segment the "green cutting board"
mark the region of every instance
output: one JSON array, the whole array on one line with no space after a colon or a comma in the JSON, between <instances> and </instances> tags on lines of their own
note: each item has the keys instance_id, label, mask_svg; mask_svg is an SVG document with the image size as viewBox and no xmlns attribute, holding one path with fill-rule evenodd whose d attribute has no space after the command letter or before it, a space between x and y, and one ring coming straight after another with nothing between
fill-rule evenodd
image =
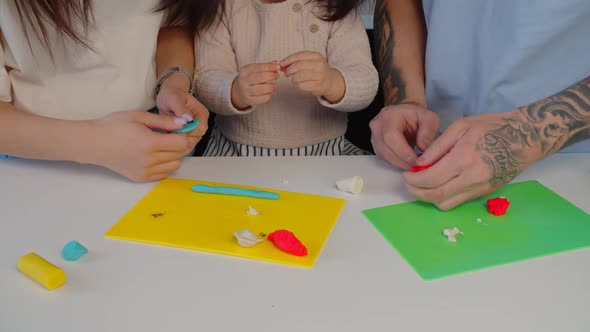
<instances>
[{"instance_id":1,"label":"green cutting board","mask_svg":"<svg viewBox=\"0 0 590 332\"><path fill-rule=\"evenodd\" d=\"M590 215L535 180L506 185L491 195L464 204L450 211L443 212L430 204L417 201L366 210L362 212L387 240L405 259L423 279L429 280L562 252L581 248L590 247ZM505 216L495 216L487 212L486 199L500 196L506 197L512 202ZM465 235L456 235L457 243L450 242L443 234L443 229L457 227Z\"/></svg>"}]
</instances>

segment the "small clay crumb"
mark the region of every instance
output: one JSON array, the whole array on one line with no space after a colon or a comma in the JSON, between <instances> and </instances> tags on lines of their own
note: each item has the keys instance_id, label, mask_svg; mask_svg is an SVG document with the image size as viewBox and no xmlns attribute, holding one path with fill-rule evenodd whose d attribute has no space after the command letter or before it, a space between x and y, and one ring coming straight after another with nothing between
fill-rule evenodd
<instances>
[{"instance_id":1,"label":"small clay crumb","mask_svg":"<svg viewBox=\"0 0 590 332\"><path fill-rule=\"evenodd\" d=\"M259 214L259 213L254 207L250 206L249 206L248 210L246 212L248 215L255 216Z\"/></svg>"},{"instance_id":2,"label":"small clay crumb","mask_svg":"<svg viewBox=\"0 0 590 332\"><path fill-rule=\"evenodd\" d=\"M443 235L448 237L448 241L453 242L457 242L457 240L455 236L458 234L464 235L465 234L456 227L452 228L454 229L444 229L443 231Z\"/></svg>"}]
</instances>

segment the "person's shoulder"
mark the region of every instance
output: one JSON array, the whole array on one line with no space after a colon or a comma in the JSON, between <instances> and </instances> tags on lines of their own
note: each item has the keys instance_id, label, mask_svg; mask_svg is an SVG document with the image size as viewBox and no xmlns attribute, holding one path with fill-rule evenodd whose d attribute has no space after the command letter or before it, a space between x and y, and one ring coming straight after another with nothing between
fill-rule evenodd
<instances>
[{"instance_id":1,"label":"person's shoulder","mask_svg":"<svg viewBox=\"0 0 590 332\"><path fill-rule=\"evenodd\" d=\"M227 1L225 5L225 13L226 17L231 18L232 18L248 10L253 6L252 1L253 0L230 0L232 1Z\"/></svg>"}]
</instances>

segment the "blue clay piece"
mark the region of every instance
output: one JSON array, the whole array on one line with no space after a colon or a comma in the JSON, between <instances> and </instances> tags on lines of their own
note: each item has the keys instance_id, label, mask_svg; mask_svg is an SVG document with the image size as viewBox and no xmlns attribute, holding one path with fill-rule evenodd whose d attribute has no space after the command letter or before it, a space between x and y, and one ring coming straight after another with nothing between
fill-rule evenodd
<instances>
[{"instance_id":1,"label":"blue clay piece","mask_svg":"<svg viewBox=\"0 0 590 332\"><path fill-rule=\"evenodd\" d=\"M215 194L225 195L240 196L250 197L257 198L275 200L277 200L281 197L278 193L245 189L233 187L217 187L200 184L192 186L193 191L198 193Z\"/></svg>"},{"instance_id":2,"label":"blue clay piece","mask_svg":"<svg viewBox=\"0 0 590 332\"><path fill-rule=\"evenodd\" d=\"M172 132L173 133L185 133L189 132L193 130L199 125L200 121L195 119L195 120L192 121L188 123L182 128Z\"/></svg>"},{"instance_id":3,"label":"blue clay piece","mask_svg":"<svg viewBox=\"0 0 590 332\"><path fill-rule=\"evenodd\" d=\"M82 256L88 252L88 250L77 241L74 240L69 242L63 247L62 252L62 257L67 261L75 261L79 260Z\"/></svg>"}]
</instances>

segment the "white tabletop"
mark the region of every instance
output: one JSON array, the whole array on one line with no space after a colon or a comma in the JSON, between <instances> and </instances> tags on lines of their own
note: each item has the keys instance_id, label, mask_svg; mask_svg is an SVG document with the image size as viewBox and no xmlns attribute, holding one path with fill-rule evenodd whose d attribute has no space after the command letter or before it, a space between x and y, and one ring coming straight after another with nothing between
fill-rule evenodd
<instances>
[{"instance_id":1,"label":"white tabletop","mask_svg":"<svg viewBox=\"0 0 590 332\"><path fill-rule=\"evenodd\" d=\"M105 239L103 234L155 184L134 184L97 168L72 164L6 160L0 162L0 200L2 216L0 223L0 332L63 331L208 331L454 331L568 331L590 331L589 299L590 287L590 250L580 250L428 282L422 280L360 213L365 209L411 200L404 190L399 173L373 157L336 157L288 159L191 158L185 162L177 177L251 185L347 198L348 202L315 266L310 270L194 251ZM517 180L537 179L586 211L590 211L590 155L560 154L529 168ZM17 271L16 263L20 256L32 250L65 269L68 277L67 284L54 291L47 291ZM355 175L364 177L367 189L358 198L334 190L334 180ZM75 238L91 250L79 262L64 262L60 256L61 246Z\"/></svg>"}]
</instances>

